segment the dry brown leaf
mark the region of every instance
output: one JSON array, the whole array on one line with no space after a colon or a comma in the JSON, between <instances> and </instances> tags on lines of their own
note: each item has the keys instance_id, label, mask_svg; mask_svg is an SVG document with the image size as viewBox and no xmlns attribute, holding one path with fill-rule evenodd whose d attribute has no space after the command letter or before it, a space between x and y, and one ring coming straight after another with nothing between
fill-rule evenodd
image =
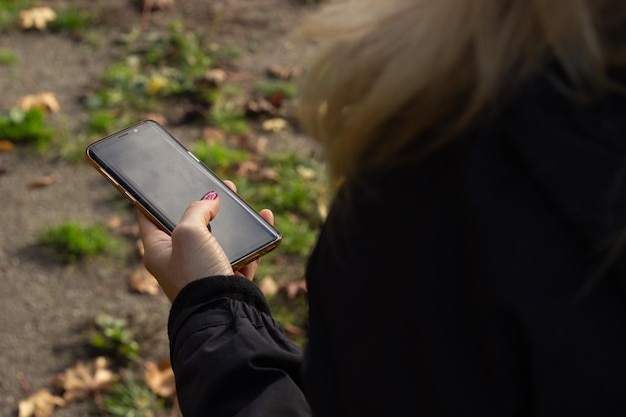
<instances>
[{"instance_id":1,"label":"dry brown leaf","mask_svg":"<svg viewBox=\"0 0 626 417\"><path fill-rule=\"evenodd\" d=\"M108 361L104 356L99 356L92 363L79 362L72 368L67 369L53 378L53 384L58 388L64 390L63 399L67 401L71 401L75 399L83 399L97 392L109 389L114 381L119 377L108 368Z\"/></svg>"},{"instance_id":2,"label":"dry brown leaf","mask_svg":"<svg viewBox=\"0 0 626 417\"><path fill-rule=\"evenodd\" d=\"M15 105L25 111L35 108L43 109L44 111L57 112L60 110L60 106L54 94L50 92L41 92L43 93L32 94L24 96L17 100Z\"/></svg>"},{"instance_id":3,"label":"dry brown leaf","mask_svg":"<svg viewBox=\"0 0 626 417\"><path fill-rule=\"evenodd\" d=\"M109 219L106 223L107 228L113 230L118 228L121 226L122 220L120 216L116 215L115 215Z\"/></svg>"},{"instance_id":4,"label":"dry brown leaf","mask_svg":"<svg viewBox=\"0 0 626 417\"><path fill-rule=\"evenodd\" d=\"M261 280L259 284L259 288L264 295L267 296L271 296L277 294L279 287L275 280L270 276L266 276Z\"/></svg>"},{"instance_id":5,"label":"dry brown leaf","mask_svg":"<svg viewBox=\"0 0 626 417\"><path fill-rule=\"evenodd\" d=\"M281 287L281 291L284 291L286 294L288 299L294 299L298 296L302 294L307 294L306 280L298 280L296 281L291 281L286 283Z\"/></svg>"},{"instance_id":6,"label":"dry brown leaf","mask_svg":"<svg viewBox=\"0 0 626 417\"><path fill-rule=\"evenodd\" d=\"M5 152L11 151L13 150L15 146L13 142L5 140L0 140L0 151L7 151Z\"/></svg>"},{"instance_id":7,"label":"dry brown leaf","mask_svg":"<svg viewBox=\"0 0 626 417\"><path fill-rule=\"evenodd\" d=\"M47 176L42 177L29 181L28 184L27 184L29 188L39 188L48 186L54 183L58 180L58 176L56 175L49 175Z\"/></svg>"},{"instance_id":8,"label":"dry brown leaf","mask_svg":"<svg viewBox=\"0 0 626 417\"><path fill-rule=\"evenodd\" d=\"M257 97L249 100L245 103L245 110L248 115L262 115L275 116L278 110L271 102L263 97Z\"/></svg>"},{"instance_id":9,"label":"dry brown leaf","mask_svg":"<svg viewBox=\"0 0 626 417\"><path fill-rule=\"evenodd\" d=\"M19 402L18 407L18 417L49 417L57 406L65 406L66 402L63 398L53 395L48 391L50 390L44 388L39 390L27 398Z\"/></svg>"},{"instance_id":10,"label":"dry brown leaf","mask_svg":"<svg viewBox=\"0 0 626 417\"><path fill-rule=\"evenodd\" d=\"M211 127L207 127L202 130L201 138L208 143L223 143L226 138L226 133L222 130L217 128Z\"/></svg>"},{"instance_id":11,"label":"dry brown leaf","mask_svg":"<svg viewBox=\"0 0 626 417\"><path fill-rule=\"evenodd\" d=\"M46 28L48 22L52 21L56 19L56 13L49 7L36 7L29 9L20 11L19 16L19 21L21 29L35 29L42 30Z\"/></svg>"},{"instance_id":12,"label":"dry brown leaf","mask_svg":"<svg viewBox=\"0 0 626 417\"><path fill-rule=\"evenodd\" d=\"M145 376L145 380L149 388L157 395L167 398L173 396L176 392L174 374L169 359L165 359L159 364L149 361L146 362Z\"/></svg>"},{"instance_id":13,"label":"dry brown leaf","mask_svg":"<svg viewBox=\"0 0 626 417\"><path fill-rule=\"evenodd\" d=\"M156 295L160 292L160 288L158 283L156 279L146 270L144 266L140 266L133 271L129 278L128 283L130 290L136 292L144 294Z\"/></svg>"},{"instance_id":14,"label":"dry brown leaf","mask_svg":"<svg viewBox=\"0 0 626 417\"><path fill-rule=\"evenodd\" d=\"M277 108L281 108L285 95L281 92L275 92L268 98L269 102Z\"/></svg>"},{"instance_id":15,"label":"dry brown leaf","mask_svg":"<svg viewBox=\"0 0 626 417\"><path fill-rule=\"evenodd\" d=\"M268 68L268 75L271 77L283 80L287 80L299 77L302 73L302 66L296 65L291 65L273 65Z\"/></svg>"}]
</instances>

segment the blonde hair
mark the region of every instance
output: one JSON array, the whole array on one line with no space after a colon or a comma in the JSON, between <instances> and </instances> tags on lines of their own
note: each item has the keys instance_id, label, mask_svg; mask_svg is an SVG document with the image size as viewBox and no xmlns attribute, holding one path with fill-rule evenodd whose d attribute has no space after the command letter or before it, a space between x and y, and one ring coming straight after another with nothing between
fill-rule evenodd
<instances>
[{"instance_id":1,"label":"blonde hair","mask_svg":"<svg viewBox=\"0 0 626 417\"><path fill-rule=\"evenodd\" d=\"M604 88L610 84L607 74L608 57L619 55L609 51L606 33L600 27L608 26L614 18L616 28L626 21L622 0L359 0L330 4L302 27L301 34L323 42L321 52L308 68L301 89L300 119L306 131L324 146L331 175L337 178L424 155L445 143L527 78L541 70L550 62L556 62L566 74L569 84L586 88Z\"/></svg>"}]
</instances>

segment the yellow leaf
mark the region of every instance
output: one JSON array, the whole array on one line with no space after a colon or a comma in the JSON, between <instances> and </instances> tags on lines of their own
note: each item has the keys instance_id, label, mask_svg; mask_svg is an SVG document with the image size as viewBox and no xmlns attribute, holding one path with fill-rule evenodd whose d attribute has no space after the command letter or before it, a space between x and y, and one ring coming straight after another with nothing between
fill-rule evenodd
<instances>
[{"instance_id":1,"label":"yellow leaf","mask_svg":"<svg viewBox=\"0 0 626 417\"><path fill-rule=\"evenodd\" d=\"M278 293L279 287L275 280L270 276L268 276L263 278L259 284L259 288L264 295L266 296L270 296L274 295Z\"/></svg>"},{"instance_id":2,"label":"yellow leaf","mask_svg":"<svg viewBox=\"0 0 626 417\"><path fill-rule=\"evenodd\" d=\"M20 27L23 29L29 29L34 28L40 30L42 30L46 28L48 22L56 19L56 14L51 8L47 7L36 7L34 8L20 11L19 15Z\"/></svg>"},{"instance_id":3,"label":"yellow leaf","mask_svg":"<svg viewBox=\"0 0 626 417\"><path fill-rule=\"evenodd\" d=\"M60 110L60 106L54 94L50 92L42 92L44 93L33 94L24 96L17 101L16 104L18 107L25 111L35 108L39 108L45 111L57 112Z\"/></svg>"},{"instance_id":4,"label":"yellow leaf","mask_svg":"<svg viewBox=\"0 0 626 417\"><path fill-rule=\"evenodd\" d=\"M288 125L287 121L281 118L273 118L265 121L264 121L262 125L263 129L267 131L278 132L282 131L286 129Z\"/></svg>"},{"instance_id":5,"label":"yellow leaf","mask_svg":"<svg viewBox=\"0 0 626 417\"><path fill-rule=\"evenodd\" d=\"M26 399L19 402L18 407L19 412L18 417L47 417L51 415L56 406L65 406L66 402L63 398L53 395L46 389L41 389Z\"/></svg>"},{"instance_id":6,"label":"yellow leaf","mask_svg":"<svg viewBox=\"0 0 626 417\"><path fill-rule=\"evenodd\" d=\"M165 398L173 396L176 391L174 375L171 365L168 359L166 359L157 365L156 363L148 361L146 363L145 378L146 383L153 392L158 395Z\"/></svg>"}]
</instances>

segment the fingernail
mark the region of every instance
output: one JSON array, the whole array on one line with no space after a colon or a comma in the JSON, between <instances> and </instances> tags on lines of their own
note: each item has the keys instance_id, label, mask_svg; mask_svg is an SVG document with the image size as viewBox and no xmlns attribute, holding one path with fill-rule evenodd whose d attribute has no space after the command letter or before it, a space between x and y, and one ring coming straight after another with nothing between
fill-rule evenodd
<instances>
[{"instance_id":1,"label":"fingernail","mask_svg":"<svg viewBox=\"0 0 626 417\"><path fill-rule=\"evenodd\" d=\"M218 195L215 191L211 191L207 193L200 199L203 200L213 200L217 199Z\"/></svg>"}]
</instances>

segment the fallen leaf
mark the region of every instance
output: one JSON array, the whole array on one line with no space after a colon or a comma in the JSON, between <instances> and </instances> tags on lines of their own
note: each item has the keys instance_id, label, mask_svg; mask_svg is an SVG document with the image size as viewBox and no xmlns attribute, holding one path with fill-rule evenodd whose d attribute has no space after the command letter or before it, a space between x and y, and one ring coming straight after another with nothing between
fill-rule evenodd
<instances>
[{"instance_id":1,"label":"fallen leaf","mask_svg":"<svg viewBox=\"0 0 626 417\"><path fill-rule=\"evenodd\" d=\"M149 388L157 395L167 398L173 396L176 392L175 381L174 374L169 359L165 359L159 364L149 361L146 362L146 367L144 377Z\"/></svg>"},{"instance_id":2,"label":"fallen leaf","mask_svg":"<svg viewBox=\"0 0 626 417\"><path fill-rule=\"evenodd\" d=\"M290 281L286 283L281 287L281 291L284 291L286 294L288 299L294 299L298 296L302 294L307 294L306 280L298 280L296 281Z\"/></svg>"},{"instance_id":3,"label":"fallen leaf","mask_svg":"<svg viewBox=\"0 0 626 417\"><path fill-rule=\"evenodd\" d=\"M17 100L15 105L25 111L35 108L39 108L45 111L56 112L60 111L60 106L54 94L50 92L41 92L43 93L32 94L24 96Z\"/></svg>"},{"instance_id":4,"label":"fallen leaf","mask_svg":"<svg viewBox=\"0 0 626 417\"><path fill-rule=\"evenodd\" d=\"M207 127L202 130L201 138L208 143L223 143L226 138L226 133L222 130L217 128L211 127Z\"/></svg>"},{"instance_id":5,"label":"fallen leaf","mask_svg":"<svg viewBox=\"0 0 626 417\"><path fill-rule=\"evenodd\" d=\"M49 176L44 176L28 182L28 184L27 184L29 188L39 188L48 186L56 182L59 176L55 175L47 175Z\"/></svg>"},{"instance_id":6,"label":"fallen leaf","mask_svg":"<svg viewBox=\"0 0 626 417\"><path fill-rule=\"evenodd\" d=\"M112 217L106 222L107 229L108 228L112 230L119 228L121 226L122 220L120 216L116 215Z\"/></svg>"},{"instance_id":7,"label":"fallen leaf","mask_svg":"<svg viewBox=\"0 0 626 417\"><path fill-rule=\"evenodd\" d=\"M47 7L37 7L29 9L20 11L19 16L20 27L23 29L30 29L34 28L40 30L42 30L46 28L48 22L52 21L56 19L56 14L51 8Z\"/></svg>"},{"instance_id":8,"label":"fallen leaf","mask_svg":"<svg viewBox=\"0 0 626 417\"><path fill-rule=\"evenodd\" d=\"M259 284L259 288L264 295L267 296L271 296L277 294L279 287L275 280L270 276L266 276L261 280Z\"/></svg>"},{"instance_id":9,"label":"fallen leaf","mask_svg":"<svg viewBox=\"0 0 626 417\"><path fill-rule=\"evenodd\" d=\"M296 167L296 170L301 177L302 178L308 180L312 180L316 178L317 176L317 171L314 169L300 165Z\"/></svg>"},{"instance_id":10,"label":"fallen leaf","mask_svg":"<svg viewBox=\"0 0 626 417\"><path fill-rule=\"evenodd\" d=\"M271 102L263 97L256 97L245 102L245 110L247 115L252 116L261 115L276 116L278 109Z\"/></svg>"},{"instance_id":11,"label":"fallen leaf","mask_svg":"<svg viewBox=\"0 0 626 417\"><path fill-rule=\"evenodd\" d=\"M271 168L263 166L253 161L245 161L240 164L237 169L235 173L235 177L244 177L249 178L255 180L275 180L279 177L277 171Z\"/></svg>"},{"instance_id":12,"label":"fallen leaf","mask_svg":"<svg viewBox=\"0 0 626 417\"><path fill-rule=\"evenodd\" d=\"M18 407L18 417L49 417L57 406L65 406L66 402L63 398L51 394L48 389L41 389L29 397L19 402Z\"/></svg>"},{"instance_id":13,"label":"fallen leaf","mask_svg":"<svg viewBox=\"0 0 626 417\"><path fill-rule=\"evenodd\" d=\"M287 80L298 77L302 74L302 66L296 65L291 65L273 65L268 68L268 75L271 77L283 80Z\"/></svg>"},{"instance_id":14,"label":"fallen leaf","mask_svg":"<svg viewBox=\"0 0 626 417\"><path fill-rule=\"evenodd\" d=\"M281 118L273 118L267 120L263 122L262 127L263 129L267 131L278 132L282 131L286 129L288 125L287 121Z\"/></svg>"},{"instance_id":15,"label":"fallen leaf","mask_svg":"<svg viewBox=\"0 0 626 417\"><path fill-rule=\"evenodd\" d=\"M7 151L5 152L11 151L13 150L15 146L13 142L5 140L1 140L0 143L0 151Z\"/></svg>"},{"instance_id":16,"label":"fallen leaf","mask_svg":"<svg viewBox=\"0 0 626 417\"><path fill-rule=\"evenodd\" d=\"M283 100L285 96L282 92L274 92L268 99L271 104L277 108L281 108Z\"/></svg>"},{"instance_id":17,"label":"fallen leaf","mask_svg":"<svg viewBox=\"0 0 626 417\"><path fill-rule=\"evenodd\" d=\"M160 292L160 288L157 280L146 270L144 266L139 266L141 267L136 268L130 276L128 282L129 288L133 291L144 294L156 295Z\"/></svg>"},{"instance_id":18,"label":"fallen leaf","mask_svg":"<svg viewBox=\"0 0 626 417\"><path fill-rule=\"evenodd\" d=\"M92 363L79 362L72 368L67 369L53 378L53 384L58 388L64 390L63 399L69 401L76 399L83 399L100 391L108 390L114 381L119 377L108 368L108 361L104 356L99 356Z\"/></svg>"}]
</instances>

